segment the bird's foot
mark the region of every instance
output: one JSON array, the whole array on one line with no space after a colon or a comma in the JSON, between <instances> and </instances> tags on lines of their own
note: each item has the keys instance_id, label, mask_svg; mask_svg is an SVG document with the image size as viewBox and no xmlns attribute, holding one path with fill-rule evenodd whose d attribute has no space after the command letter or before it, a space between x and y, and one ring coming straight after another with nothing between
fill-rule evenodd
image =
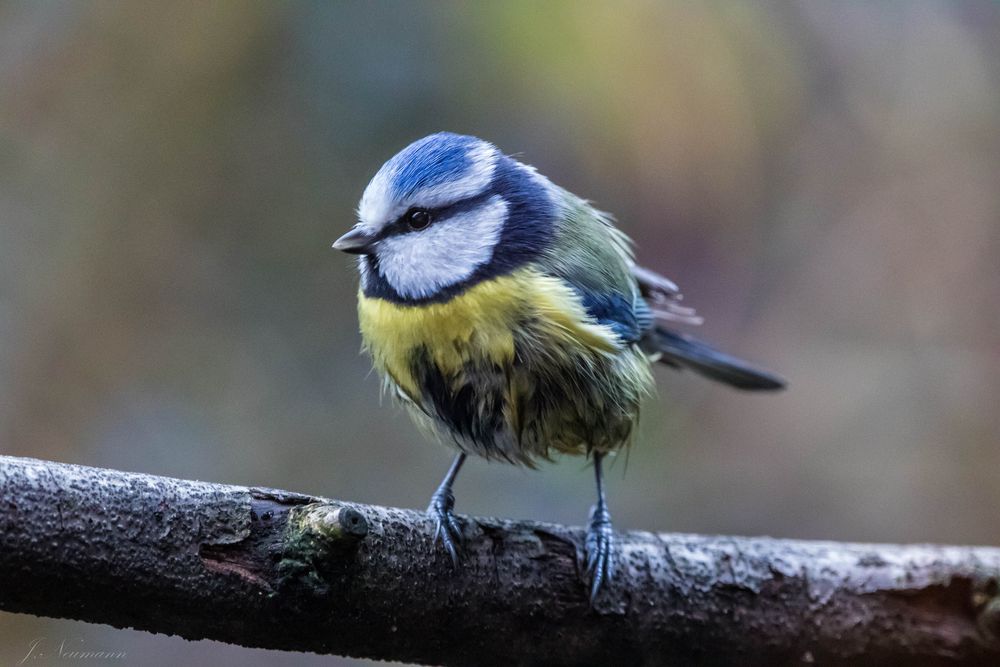
<instances>
[{"instance_id":1,"label":"bird's foot","mask_svg":"<svg viewBox=\"0 0 1000 667\"><path fill-rule=\"evenodd\" d=\"M440 541L448 553L454 566L458 565L462 540L461 527L453 512L455 501L454 495L450 489L440 489L433 495L427 511L436 522L434 542Z\"/></svg>"},{"instance_id":2,"label":"bird's foot","mask_svg":"<svg viewBox=\"0 0 1000 667\"><path fill-rule=\"evenodd\" d=\"M614 537L610 514L605 503L599 503L592 508L589 526L585 543L585 571L586 577L590 584L590 598L592 607L604 585L610 580L612 572Z\"/></svg>"}]
</instances>

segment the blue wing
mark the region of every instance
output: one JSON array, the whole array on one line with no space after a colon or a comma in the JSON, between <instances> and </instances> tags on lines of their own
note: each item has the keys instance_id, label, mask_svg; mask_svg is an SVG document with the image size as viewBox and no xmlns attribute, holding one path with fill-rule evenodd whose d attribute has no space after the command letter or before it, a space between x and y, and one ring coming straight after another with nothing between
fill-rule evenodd
<instances>
[{"instance_id":1,"label":"blue wing","mask_svg":"<svg viewBox=\"0 0 1000 667\"><path fill-rule=\"evenodd\" d=\"M643 300L637 297L633 300L616 291L602 292L594 291L578 285L571 285L580 294L582 303L588 314L599 323L610 327L626 343L638 342L652 323L652 314Z\"/></svg>"}]
</instances>

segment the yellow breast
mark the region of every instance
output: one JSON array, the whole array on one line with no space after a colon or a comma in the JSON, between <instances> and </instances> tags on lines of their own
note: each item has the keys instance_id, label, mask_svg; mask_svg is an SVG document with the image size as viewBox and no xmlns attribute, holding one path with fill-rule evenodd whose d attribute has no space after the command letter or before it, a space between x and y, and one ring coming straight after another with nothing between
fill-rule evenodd
<instances>
[{"instance_id":1,"label":"yellow breast","mask_svg":"<svg viewBox=\"0 0 1000 667\"><path fill-rule=\"evenodd\" d=\"M419 384L412 371L413 355L421 350L444 373L458 373L466 363L486 361L503 367L513 362L515 351L515 337L529 322L536 344L577 345L599 354L613 354L621 348L612 330L593 321L587 314L577 294L560 279L544 275L532 269L522 269L511 274L484 281L445 302L419 305L405 305L359 294L359 318L363 339L377 369L386 374L412 399L419 402Z\"/></svg>"}]
</instances>

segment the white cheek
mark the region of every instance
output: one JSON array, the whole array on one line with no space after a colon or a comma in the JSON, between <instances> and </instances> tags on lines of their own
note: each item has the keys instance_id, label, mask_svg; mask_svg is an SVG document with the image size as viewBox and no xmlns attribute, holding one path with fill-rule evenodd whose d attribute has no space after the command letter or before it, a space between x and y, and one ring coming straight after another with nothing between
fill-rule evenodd
<instances>
[{"instance_id":1,"label":"white cheek","mask_svg":"<svg viewBox=\"0 0 1000 667\"><path fill-rule=\"evenodd\" d=\"M377 249L380 271L391 286L404 298L423 298L431 296L442 289L467 279L481 266L489 262L499 238L507 212L507 203L499 196L494 196L480 207L435 224L424 231L389 237L379 243Z\"/></svg>"}]
</instances>

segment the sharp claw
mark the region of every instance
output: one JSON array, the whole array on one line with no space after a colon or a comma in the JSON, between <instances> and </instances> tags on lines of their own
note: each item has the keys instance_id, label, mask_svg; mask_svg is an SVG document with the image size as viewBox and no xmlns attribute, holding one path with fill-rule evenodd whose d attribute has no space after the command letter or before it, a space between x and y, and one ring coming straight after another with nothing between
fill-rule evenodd
<instances>
[{"instance_id":1,"label":"sharp claw","mask_svg":"<svg viewBox=\"0 0 1000 667\"><path fill-rule=\"evenodd\" d=\"M451 559L453 566L458 566L458 554L454 545L449 540L445 545Z\"/></svg>"},{"instance_id":2,"label":"sharp claw","mask_svg":"<svg viewBox=\"0 0 1000 667\"><path fill-rule=\"evenodd\" d=\"M598 596L601 586L603 582L603 577L599 569L597 575L594 577L591 589L590 598L591 604L594 604Z\"/></svg>"},{"instance_id":3,"label":"sharp claw","mask_svg":"<svg viewBox=\"0 0 1000 667\"><path fill-rule=\"evenodd\" d=\"M442 531L442 537L441 541L447 552L452 562L453 566L457 566L459 561L459 555L457 546L455 542L455 535L451 534L447 528Z\"/></svg>"},{"instance_id":4,"label":"sharp claw","mask_svg":"<svg viewBox=\"0 0 1000 667\"><path fill-rule=\"evenodd\" d=\"M458 566L462 535L461 526L451 511L454 503L454 498L450 494L441 496L435 495L432 499L427 512L434 517L436 525L433 543L440 542L448 554L454 566Z\"/></svg>"},{"instance_id":5,"label":"sharp claw","mask_svg":"<svg viewBox=\"0 0 1000 667\"><path fill-rule=\"evenodd\" d=\"M593 605L605 584L610 580L614 537L612 532L610 516L605 508L595 507L591 514L591 520L585 544L584 570L590 585L590 600Z\"/></svg>"}]
</instances>

